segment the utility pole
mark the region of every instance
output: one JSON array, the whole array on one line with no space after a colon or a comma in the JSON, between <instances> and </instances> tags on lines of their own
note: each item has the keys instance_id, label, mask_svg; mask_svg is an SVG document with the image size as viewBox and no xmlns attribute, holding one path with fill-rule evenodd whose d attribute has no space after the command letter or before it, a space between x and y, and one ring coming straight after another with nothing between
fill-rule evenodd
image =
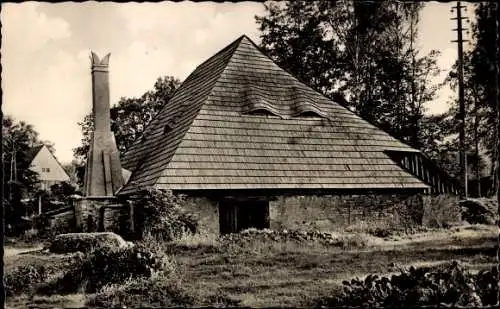
<instances>
[{"instance_id":1,"label":"utility pole","mask_svg":"<svg viewBox=\"0 0 500 309\"><path fill-rule=\"evenodd\" d=\"M412 116L411 123L412 127L411 146L419 149L421 145L418 145L418 135L419 127L418 122L419 118L416 106L415 95L416 95L415 76L415 53L413 45L415 38L414 26L415 16L415 4L413 1L411 5L410 30L410 49L412 57L412 71L411 94L411 106Z\"/></svg>"},{"instance_id":2,"label":"utility pole","mask_svg":"<svg viewBox=\"0 0 500 309\"><path fill-rule=\"evenodd\" d=\"M452 42L457 42L458 46L458 69L459 101L460 111L459 109L460 129L459 137L460 141L460 159L461 173L463 177L464 184L464 188L463 197L466 198L468 197L468 186L467 163L467 159L465 143L465 105L464 98L463 53L463 42L468 41L463 39L463 35L462 30L467 30L462 27L462 19L469 19L466 17L462 17L462 8L467 8L464 6L462 6L460 1L457 1L457 5L451 9L456 11L456 17L450 19L457 20L457 28L452 30L457 32L457 40L453 40Z\"/></svg>"}]
</instances>

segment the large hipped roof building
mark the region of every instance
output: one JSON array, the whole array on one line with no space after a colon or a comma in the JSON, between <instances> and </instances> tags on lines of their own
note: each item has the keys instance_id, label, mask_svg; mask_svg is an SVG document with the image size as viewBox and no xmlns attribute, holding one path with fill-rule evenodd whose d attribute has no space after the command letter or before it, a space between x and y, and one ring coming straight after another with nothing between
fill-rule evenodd
<instances>
[{"instance_id":1,"label":"large hipped roof building","mask_svg":"<svg viewBox=\"0 0 500 309\"><path fill-rule=\"evenodd\" d=\"M261 190L295 191L320 190L327 192L357 190L425 191L434 185L434 178L437 185L454 190L453 186L426 170L420 152L401 142L344 107L312 89L278 66L246 36L242 36L196 68L179 87L174 95L147 127L143 136L132 145L121 161L124 168L131 172L131 177L118 194L130 194L145 186L184 192L232 190L242 191Z\"/></svg>"}]
</instances>

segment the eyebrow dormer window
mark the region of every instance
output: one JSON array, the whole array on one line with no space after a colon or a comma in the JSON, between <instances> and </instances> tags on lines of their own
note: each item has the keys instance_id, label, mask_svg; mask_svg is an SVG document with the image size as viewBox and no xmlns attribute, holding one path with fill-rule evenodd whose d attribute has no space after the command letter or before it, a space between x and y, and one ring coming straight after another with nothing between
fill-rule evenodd
<instances>
[{"instance_id":1,"label":"eyebrow dormer window","mask_svg":"<svg viewBox=\"0 0 500 309\"><path fill-rule=\"evenodd\" d=\"M299 90L297 87L293 87L293 116L296 117L319 118L328 118L327 112L320 107L319 103L315 97L308 94L307 92Z\"/></svg>"},{"instance_id":2,"label":"eyebrow dormer window","mask_svg":"<svg viewBox=\"0 0 500 309\"><path fill-rule=\"evenodd\" d=\"M270 110L265 108L255 108L257 109L253 109L246 112L245 114L250 115L256 116L273 117L280 117L278 114L274 113Z\"/></svg>"},{"instance_id":3,"label":"eyebrow dormer window","mask_svg":"<svg viewBox=\"0 0 500 309\"><path fill-rule=\"evenodd\" d=\"M322 116L317 113L313 111L306 111L297 115L298 117L311 118L323 118L323 116Z\"/></svg>"},{"instance_id":4,"label":"eyebrow dormer window","mask_svg":"<svg viewBox=\"0 0 500 309\"><path fill-rule=\"evenodd\" d=\"M278 117L283 118L283 113L270 96L267 90L256 87L250 85L246 85L245 92L245 104L242 109L242 113L249 115L271 117Z\"/></svg>"}]
</instances>

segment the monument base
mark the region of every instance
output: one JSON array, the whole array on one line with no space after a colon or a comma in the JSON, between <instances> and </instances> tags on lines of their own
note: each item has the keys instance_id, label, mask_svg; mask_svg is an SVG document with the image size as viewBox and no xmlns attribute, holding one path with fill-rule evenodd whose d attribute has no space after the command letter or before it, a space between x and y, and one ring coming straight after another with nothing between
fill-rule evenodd
<instances>
[{"instance_id":1,"label":"monument base","mask_svg":"<svg viewBox=\"0 0 500 309\"><path fill-rule=\"evenodd\" d=\"M74 206L76 226L76 230L80 232L113 232L122 235L127 235L134 231L133 209L130 205L122 203L115 197L97 197L84 197L74 201Z\"/></svg>"}]
</instances>

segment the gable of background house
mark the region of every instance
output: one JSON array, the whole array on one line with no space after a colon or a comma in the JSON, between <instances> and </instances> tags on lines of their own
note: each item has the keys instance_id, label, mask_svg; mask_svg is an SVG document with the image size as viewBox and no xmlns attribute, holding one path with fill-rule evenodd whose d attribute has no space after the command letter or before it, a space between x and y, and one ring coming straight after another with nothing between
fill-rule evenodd
<instances>
[{"instance_id":1,"label":"gable of background house","mask_svg":"<svg viewBox=\"0 0 500 309\"><path fill-rule=\"evenodd\" d=\"M39 179L42 185L42 189L49 189L53 185L57 183L67 181L71 181L69 176L58 161L45 145L34 147L34 153L33 158L30 165L30 169L35 172L39 173Z\"/></svg>"}]
</instances>

